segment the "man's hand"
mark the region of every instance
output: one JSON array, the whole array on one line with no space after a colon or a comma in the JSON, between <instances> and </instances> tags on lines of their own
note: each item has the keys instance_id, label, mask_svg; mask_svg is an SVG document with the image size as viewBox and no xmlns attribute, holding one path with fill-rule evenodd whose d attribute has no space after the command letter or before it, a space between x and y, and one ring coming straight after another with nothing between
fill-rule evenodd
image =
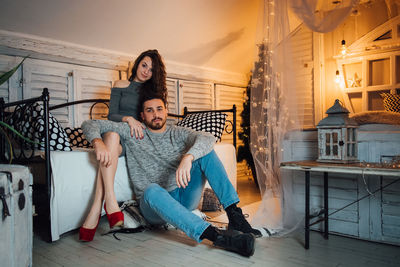
<instances>
[{"instance_id":1,"label":"man's hand","mask_svg":"<svg viewBox=\"0 0 400 267\"><path fill-rule=\"evenodd\" d=\"M96 138L92 140L92 144L95 150L96 156L96 158L103 166L108 167L111 165L111 153L106 146L101 138Z\"/></svg>"},{"instance_id":2,"label":"man's hand","mask_svg":"<svg viewBox=\"0 0 400 267\"><path fill-rule=\"evenodd\" d=\"M135 134L136 139L140 138L141 140L143 137L143 129L145 129L145 127L142 123L135 119L131 116L124 116L122 119L123 122L127 122L130 128L131 137L133 137Z\"/></svg>"},{"instance_id":3,"label":"man's hand","mask_svg":"<svg viewBox=\"0 0 400 267\"><path fill-rule=\"evenodd\" d=\"M194 158L193 155L189 154L185 154L187 155L184 155L177 169L176 174L176 182L179 188L184 187L182 188L186 188L186 187L190 181L190 173L192 165L192 162Z\"/></svg>"}]
</instances>

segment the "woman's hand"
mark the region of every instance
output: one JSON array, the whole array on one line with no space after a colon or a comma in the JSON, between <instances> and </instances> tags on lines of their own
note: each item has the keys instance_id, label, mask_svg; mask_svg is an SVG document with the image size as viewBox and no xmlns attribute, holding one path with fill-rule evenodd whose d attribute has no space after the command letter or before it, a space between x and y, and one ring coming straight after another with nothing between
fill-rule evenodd
<instances>
[{"instance_id":1,"label":"woman's hand","mask_svg":"<svg viewBox=\"0 0 400 267\"><path fill-rule=\"evenodd\" d=\"M124 116L122 119L123 122L127 122L130 128L131 137L133 137L135 134L136 139L140 138L141 140L143 137L143 129L145 129L145 127L142 123L135 119L131 116Z\"/></svg>"},{"instance_id":2,"label":"woman's hand","mask_svg":"<svg viewBox=\"0 0 400 267\"><path fill-rule=\"evenodd\" d=\"M102 140L103 139L97 138L92 141L92 144L95 150L96 156L96 158L103 166L108 167L111 165L111 153Z\"/></svg>"},{"instance_id":3,"label":"woman's hand","mask_svg":"<svg viewBox=\"0 0 400 267\"><path fill-rule=\"evenodd\" d=\"M176 182L179 188L181 187L186 188L186 187L190 181L191 177L190 178L190 173L192 165L192 162L194 158L193 155L189 154L186 154L182 159L176 171Z\"/></svg>"}]
</instances>

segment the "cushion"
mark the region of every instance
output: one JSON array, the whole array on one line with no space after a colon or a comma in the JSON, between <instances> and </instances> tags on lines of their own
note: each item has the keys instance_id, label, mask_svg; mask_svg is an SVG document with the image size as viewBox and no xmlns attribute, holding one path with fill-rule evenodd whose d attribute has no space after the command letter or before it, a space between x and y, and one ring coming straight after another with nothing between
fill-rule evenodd
<instances>
[{"instance_id":1,"label":"cushion","mask_svg":"<svg viewBox=\"0 0 400 267\"><path fill-rule=\"evenodd\" d=\"M66 127L65 130L66 133L69 138L70 142L72 147L77 147L88 148L92 147L88 140L85 137L81 128L80 127L74 128Z\"/></svg>"},{"instance_id":2,"label":"cushion","mask_svg":"<svg viewBox=\"0 0 400 267\"><path fill-rule=\"evenodd\" d=\"M388 111L369 111L365 112L362 112L351 115L349 117L355 119L358 124L358 125L371 124L385 124L400 125L400 113Z\"/></svg>"},{"instance_id":3,"label":"cushion","mask_svg":"<svg viewBox=\"0 0 400 267\"><path fill-rule=\"evenodd\" d=\"M208 132L214 135L216 139L216 142L220 141L223 131L224 131L225 123L227 115L225 113L210 111L212 112L198 113L193 113L188 115L176 124L179 126L182 126L190 128L197 131L201 131Z\"/></svg>"},{"instance_id":4,"label":"cushion","mask_svg":"<svg viewBox=\"0 0 400 267\"><path fill-rule=\"evenodd\" d=\"M383 104L386 111L399 112L400 114L400 95L396 94L386 93L382 93L380 94L383 99Z\"/></svg>"},{"instance_id":5,"label":"cushion","mask_svg":"<svg viewBox=\"0 0 400 267\"><path fill-rule=\"evenodd\" d=\"M9 124L11 125L24 136L32 140L38 142L42 143L33 147L44 150L44 120L43 118L44 110L41 104L35 103L30 106L20 106L16 108L12 116L9 120ZM49 114L49 134L50 150L54 150L71 151L69 140L65 131L61 126L55 117L51 114Z\"/></svg>"}]
</instances>

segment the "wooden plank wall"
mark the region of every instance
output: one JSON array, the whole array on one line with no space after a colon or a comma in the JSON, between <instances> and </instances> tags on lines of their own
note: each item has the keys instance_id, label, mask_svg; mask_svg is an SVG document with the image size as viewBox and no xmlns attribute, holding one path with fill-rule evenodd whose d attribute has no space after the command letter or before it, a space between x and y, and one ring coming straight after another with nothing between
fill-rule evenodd
<instances>
[{"instance_id":1,"label":"wooden plank wall","mask_svg":"<svg viewBox=\"0 0 400 267\"><path fill-rule=\"evenodd\" d=\"M121 74L121 79L127 79L127 72L94 67L89 67L72 64L33 59L27 59L11 80L0 87L0 97L4 97L6 101L34 97L41 95L43 88L48 87L50 94L50 106L83 99L96 98L109 98L110 89L115 81L119 79ZM181 115L185 106L190 110L230 109L234 103L237 108L237 133L241 131L240 127L245 88L231 85L223 85L211 82L204 82L178 79L167 77L169 111ZM55 110L51 112L64 127L79 127L84 120L89 119L89 111L91 104L82 104ZM7 71L16 65L23 58L0 55L0 73ZM94 119L104 119L107 111L104 105L100 104L94 107ZM249 177L250 174L245 162L238 163L238 177ZM232 136L224 134L221 142L232 143ZM242 142L237 137L238 147ZM232 114L227 119L232 121ZM14 86L19 86L16 91Z\"/></svg>"},{"instance_id":2,"label":"wooden plank wall","mask_svg":"<svg viewBox=\"0 0 400 267\"><path fill-rule=\"evenodd\" d=\"M290 42L291 52L294 59L292 66L294 77L294 87L289 89L296 95L297 105L297 112L299 119L302 123L304 128L311 128L315 126L314 109L314 85L313 68L314 64L313 49L313 32L303 24L299 28L292 32L290 36Z\"/></svg>"}]
</instances>

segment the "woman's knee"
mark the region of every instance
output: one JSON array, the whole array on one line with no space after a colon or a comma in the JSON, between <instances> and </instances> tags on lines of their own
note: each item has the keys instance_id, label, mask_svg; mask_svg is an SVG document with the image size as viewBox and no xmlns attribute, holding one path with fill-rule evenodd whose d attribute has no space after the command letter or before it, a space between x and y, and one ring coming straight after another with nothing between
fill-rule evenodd
<instances>
[{"instance_id":1,"label":"woman's knee","mask_svg":"<svg viewBox=\"0 0 400 267\"><path fill-rule=\"evenodd\" d=\"M120 143L120 137L118 133L114 132L105 132L102 137L105 144L110 150L114 156L114 157L118 157L122 152L122 147Z\"/></svg>"},{"instance_id":2,"label":"woman's knee","mask_svg":"<svg viewBox=\"0 0 400 267\"><path fill-rule=\"evenodd\" d=\"M105 144L110 143L114 144L118 143L118 145L120 141L120 137L118 133L114 132L108 132L104 133L102 137L103 137L103 140Z\"/></svg>"}]
</instances>

